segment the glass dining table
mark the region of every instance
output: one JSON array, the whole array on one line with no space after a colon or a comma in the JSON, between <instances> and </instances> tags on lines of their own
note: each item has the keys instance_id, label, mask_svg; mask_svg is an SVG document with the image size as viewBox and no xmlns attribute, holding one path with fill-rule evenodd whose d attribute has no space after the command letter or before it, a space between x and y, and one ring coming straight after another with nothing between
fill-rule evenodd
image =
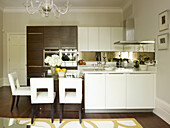
<instances>
[{"instance_id":1,"label":"glass dining table","mask_svg":"<svg viewBox=\"0 0 170 128\"><path fill-rule=\"evenodd\" d=\"M62 78L72 79L77 78L81 78L82 80L82 89L83 99L82 97L83 106L84 108L84 89L85 91L84 86L84 75L82 74L76 75L72 75L68 74L70 75L61 76L59 77L52 75L37 76L30 76L32 77L28 76L27 79L29 82L31 78L53 78L54 80L54 90L57 94L57 98L59 102L59 79Z\"/></svg>"}]
</instances>

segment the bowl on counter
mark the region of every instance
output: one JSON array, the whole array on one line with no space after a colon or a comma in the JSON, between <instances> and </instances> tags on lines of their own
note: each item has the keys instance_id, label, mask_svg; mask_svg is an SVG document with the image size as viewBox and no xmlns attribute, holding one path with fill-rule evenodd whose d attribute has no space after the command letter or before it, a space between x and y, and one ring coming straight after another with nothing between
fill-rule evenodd
<instances>
[{"instance_id":1,"label":"bowl on counter","mask_svg":"<svg viewBox=\"0 0 170 128\"><path fill-rule=\"evenodd\" d=\"M57 72L59 76L60 77L64 77L66 73L66 71L57 71Z\"/></svg>"}]
</instances>

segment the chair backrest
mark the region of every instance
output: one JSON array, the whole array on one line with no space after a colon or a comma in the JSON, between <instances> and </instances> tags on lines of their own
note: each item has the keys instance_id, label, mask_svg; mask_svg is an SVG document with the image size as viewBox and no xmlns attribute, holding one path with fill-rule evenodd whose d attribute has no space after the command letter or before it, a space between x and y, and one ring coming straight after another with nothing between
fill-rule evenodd
<instances>
[{"instance_id":1,"label":"chair backrest","mask_svg":"<svg viewBox=\"0 0 170 128\"><path fill-rule=\"evenodd\" d=\"M9 74L8 73L9 82L11 87L12 95L16 94L15 93L15 90L20 87L19 80L16 72L14 72Z\"/></svg>"},{"instance_id":2,"label":"chair backrest","mask_svg":"<svg viewBox=\"0 0 170 128\"><path fill-rule=\"evenodd\" d=\"M82 79L80 78L59 78L59 102L62 103L81 103L82 101ZM66 90L68 89L73 89L77 90L73 93L75 93L75 96L74 97L70 96L70 97L65 94L67 94Z\"/></svg>"},{"instance_id":3,"label":"chair backrest","mask_svg":"<svg viewBox=\"0 0 170 128\"><path fill-rule=\"evenodd\" d=\"M52 78L32 78L30 79L31 93L31 103L37 103L37 99L38 93L37 89L46 89L48 90L48 94L47 97L43 97L46 98L48 98L49 102L53 100L54 100L54 79Z\"/></svg>"}]
</instances>

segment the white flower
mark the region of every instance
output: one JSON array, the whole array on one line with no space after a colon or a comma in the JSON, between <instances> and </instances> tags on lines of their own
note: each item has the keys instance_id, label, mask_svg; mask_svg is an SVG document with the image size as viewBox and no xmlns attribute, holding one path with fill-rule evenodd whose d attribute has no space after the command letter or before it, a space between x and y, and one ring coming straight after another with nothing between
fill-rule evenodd
<instances>
[{"instance_id":1,"label":"white flower","mask_svg":"<svg viewBox=\"0 0 170 128\"><path fill-rule=\"evenodd\" d=\"M58 55L52 55L52 57L47 56L45 60L43 61L53 67L57 66L61 66L62 62L62 61L59 57Z\"/></svg>"},{"instance_id":2,"label":"white flower","mask_svg":"<svg viewBox=\"0 0 170 128\"><path fill-rule=\"evenodd\" d=\"M44 61L44 62L48 64L51 60L52 58L49 56L48 55Z\"/></svg>"},{"instance_id":3,"label":"white flower","mask_svg":"<svg viewBox=\"0 0 170 128\"><path fill-rule=\"evenodd\" d=\"M60 59L58 55L52 55L52 59L58 59L56 60Z\"/></svg>"}]
</instances>

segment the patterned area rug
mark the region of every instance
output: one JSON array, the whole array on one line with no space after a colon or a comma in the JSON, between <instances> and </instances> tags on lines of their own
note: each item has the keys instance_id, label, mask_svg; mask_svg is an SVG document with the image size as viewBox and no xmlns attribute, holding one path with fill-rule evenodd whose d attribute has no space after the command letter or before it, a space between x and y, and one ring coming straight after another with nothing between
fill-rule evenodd
<instances>
[{"instance_id":1,"label":"patterned area rug","mask_svg":"<svg viewBox=\"0 0 170 128\"><path fill-rule=\"evenodd\" d=\"M39 128L144 128L133 118L126 119L128 118L122 119L82 119L82 123L80 124L78 119L63 119L61 124L59 123L59 119L55 119L53 123L52 124L50 119L40 119L36 118L35 120L34 118L34 122L33 126L37 126ZM27 118L21 118L16 122L19 124L31 125L30 122L31 122L30 118L26 119Z\"/></svg>"}]
</instances>

